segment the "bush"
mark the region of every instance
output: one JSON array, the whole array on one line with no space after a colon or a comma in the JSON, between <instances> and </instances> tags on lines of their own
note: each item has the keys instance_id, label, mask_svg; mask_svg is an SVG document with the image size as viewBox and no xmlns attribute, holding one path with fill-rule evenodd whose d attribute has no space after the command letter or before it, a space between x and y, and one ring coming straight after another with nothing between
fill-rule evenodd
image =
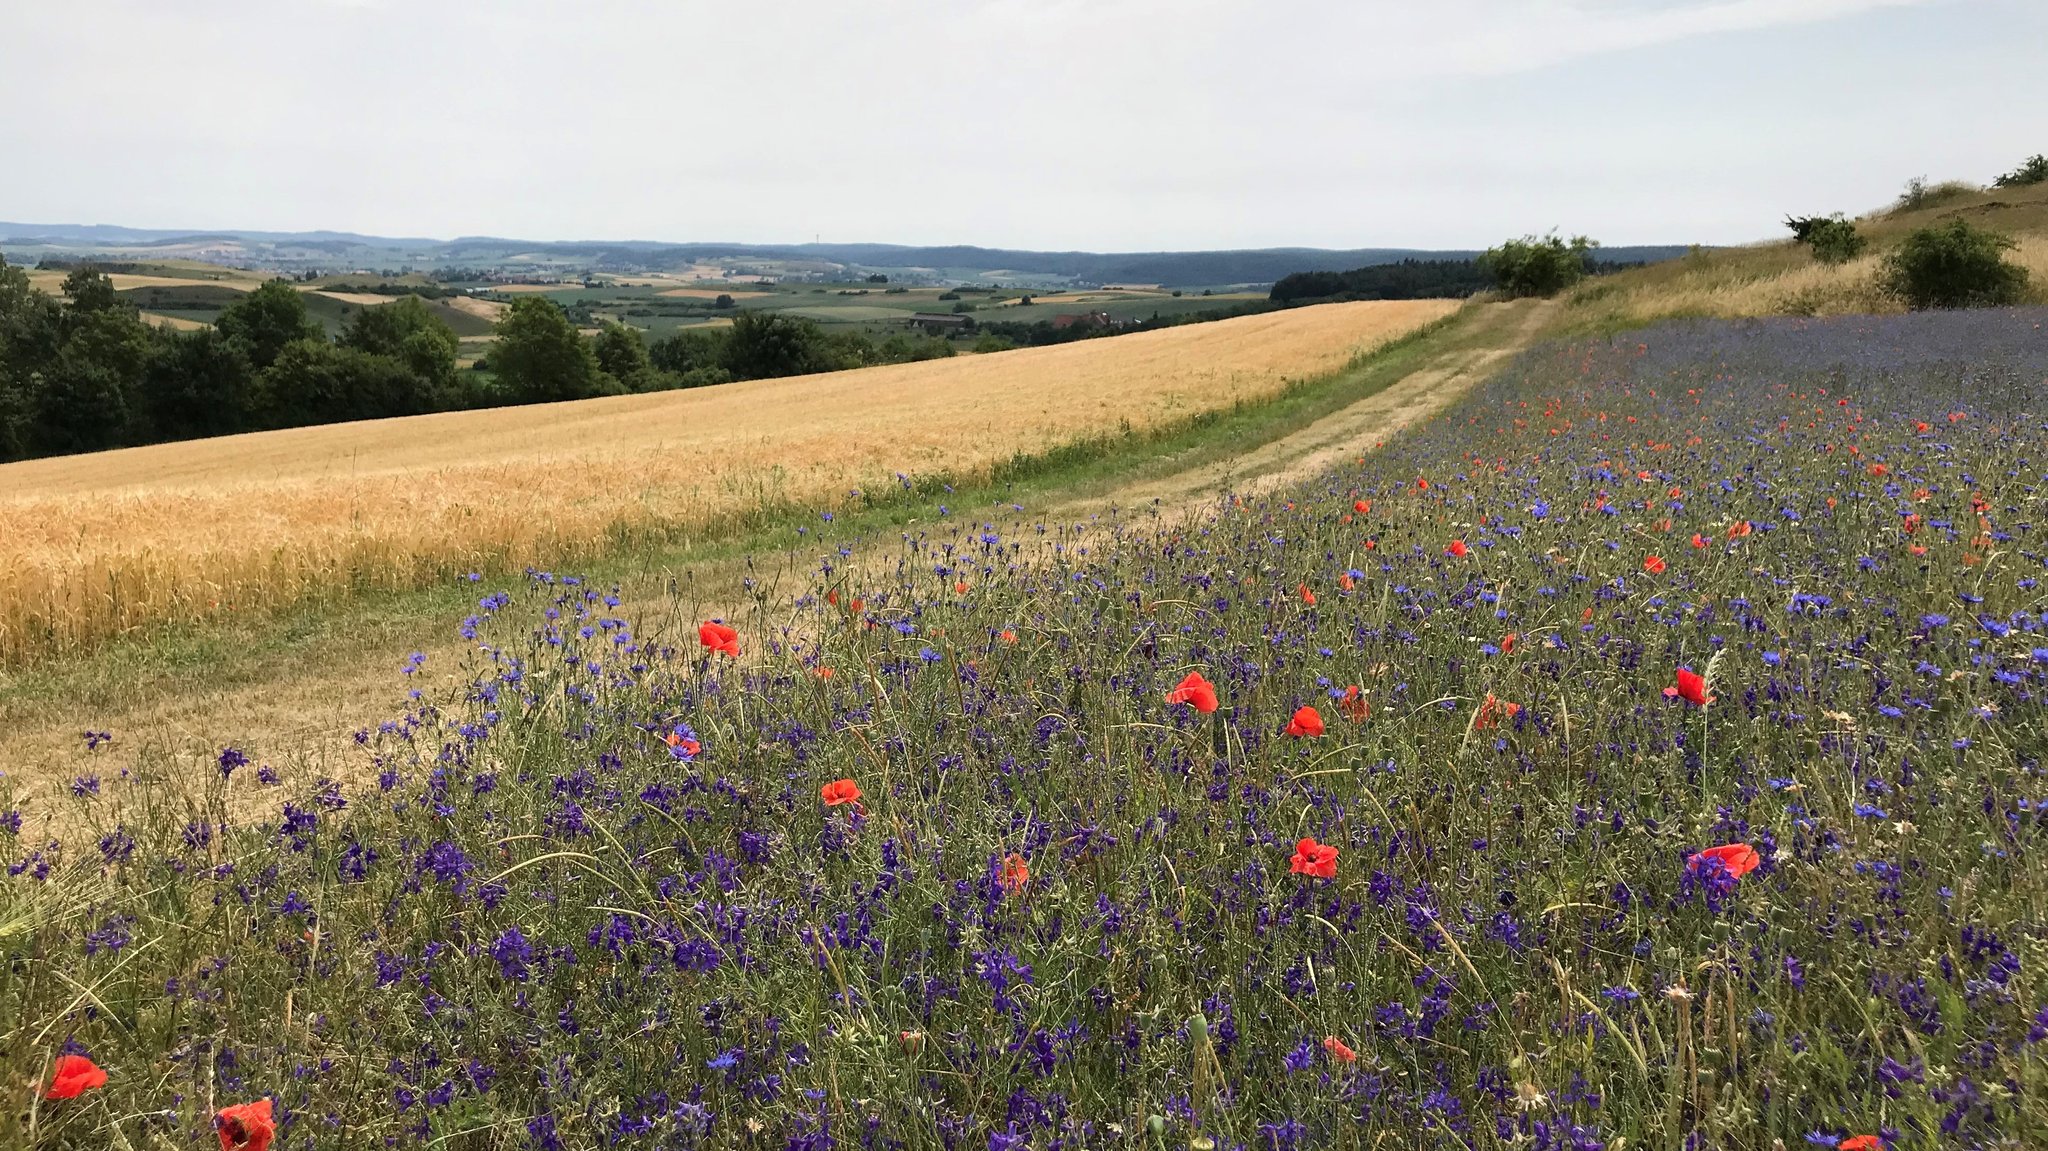
<instances>
[{"instance_id":1,"label":"bush","mask_svg":"<svg viewBox=\"0 0 2048 1151\"><path fill-rule=\"evenodd\" d=\"M1511 297L1551 296L1585 278L1591 250L1598 244L1581 235L1567 241L1553 233L1545 237L1527 236L1488 250L1481 258L1480 265L1492 278L1497 287Z\"/></svg>"},{"instance_id":2,"label":"bush","mask_svg":"<svg viewBox=\"0 0 2048 1151\"><path fill-rule=\"evenodd\" d=\"M1944 225L1918 229L1886 259L1882 280L1884 287L1916 309L1997 306L2018 303L2026 288L2029 275L2025 269L2006 262L2001 253L2016 246L2012 240L2000 234L1977 228L1958 218Z\"/></svg>"},{"instance_id":3,"label":"bush","mask_svg":"<svg viewBox=\"0 0 2048 1151\"><path fill-rule=\"evenodd\" d=\"M1786 222L1798 241L1808 245L1817 259L1826 264L1837 265L1845 263L1859 255L1867 246L1867 240L1857 230L1854 224L1839 213L1829 217L1788 218Z\"/></svg>"},{"instance_id":4,"label":"bush","mask_svg":"<svg viewBox=\"0 0 2048 1151\"><path fill-rule=\"evenodd\" d=\"M2025 161L2015 170L2000 176L1994 183L1994 187L2007 188L2032 186L2048 182L2048 155L2036 154Z\"/></svg>"},{"instance_id":5,"label":"bush","mask_svg":"<svg viewBox=\"0 0 2048 1151\"><path fill-rule=\"evenodd\" d=\"M1932 208L1980 190L1975 186L1963 181L1947 181L1931 186L1924 176L1910 179L1891 210L1896 213Z\"/></svg>"}]
</instances>

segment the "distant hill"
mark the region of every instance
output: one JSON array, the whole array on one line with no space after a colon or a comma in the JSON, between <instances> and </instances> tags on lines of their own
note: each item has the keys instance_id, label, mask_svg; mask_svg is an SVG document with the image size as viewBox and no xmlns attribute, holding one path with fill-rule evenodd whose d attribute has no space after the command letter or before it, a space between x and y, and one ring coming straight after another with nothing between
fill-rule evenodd
<instances>
[{"instance_id":1,"label":"distant hill","mask_svg":"<svg viewBox=\"0 0 2048 1151\"><path fill-rule=\"evenodd\" d=\"M1292 273L1338 271L1408 260L1470 259L1477 251L1382 248L1339 250L1305 248L1139 253L1047 252L960 246L910 246L871 243L825 244L670 243L633 241L531 241L492 237L462 237L452 240L382 237L330 231L297 232L153 230L107 225L59 225L0 222L0 251L20 260L46 255L145 254L182 255L281 271L399 267L513 268L615 272L684 270L704 262L772 265L763 274L819 278L838 273L907 272L939 280L999 280L1092 283L1147 283L1172 287L1269 284ZM1599 260L1622 263L1654 262L1684 254L1684 245L1601 249Z\"/></svg>"}]
</instances>

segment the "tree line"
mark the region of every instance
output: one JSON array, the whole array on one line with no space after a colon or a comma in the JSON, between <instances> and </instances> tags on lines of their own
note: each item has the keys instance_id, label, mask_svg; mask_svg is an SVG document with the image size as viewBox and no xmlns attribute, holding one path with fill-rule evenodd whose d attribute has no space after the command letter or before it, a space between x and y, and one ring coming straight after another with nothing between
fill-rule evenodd
<instances>
[{"instance_id":1,"label":"tree line","mask_svg":"<svg viewBox=\"0 0 2048 1151\"><path fill-rule=\"evenodd\" d=\"M609 322L587 336L556 303L538 296L521 298L498 322L496 343L471 372L458 369L459 337L416 293L351 312L334 338L308 313L303 295L286 280L272 280L227 306L212 326L185 331L150 326L101 267L78 266L65 278L61 299L32 286L24 269L0 261L0 461L272 429L696 386L944 357L956 351L946 340L899 333L877 340L857 332L828 334L808 319L744 311L726 328L682 331L649 344L640 329Z\"/></svg>"}]
</instances>

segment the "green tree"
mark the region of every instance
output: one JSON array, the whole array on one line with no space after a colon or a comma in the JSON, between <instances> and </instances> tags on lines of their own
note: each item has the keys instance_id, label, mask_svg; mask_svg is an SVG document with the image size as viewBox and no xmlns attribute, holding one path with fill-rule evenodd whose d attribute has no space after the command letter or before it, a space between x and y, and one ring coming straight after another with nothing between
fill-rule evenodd
<instances>
[{"instance_id":1,"label":"green tree","mask_svg":"<svg viewBox=\"0 0 2048 1151\"><path fill-rule=\"evenodd\" d=\"M613 321L606 321L594 340L593 353L601 370L614 379L626 390L636 392L654 390L656 385L648 348L639 329Z\"/></svg>"},{"instance_id":2,"label":"green tree","mask_svg":"<svg viewBox=\"0 0 2048 1151\"><path fill-rule=\"evenodd\" d=\"M591 348L556 303L534 294L516 300L496 326L497 339L490 353L490 364L502 390L515 403L579 399L600 393L599 369Z\"/></svg>"},{"instance_id":3,"label":"green tree","mask_svg":"<svg viewBox=\"0 0 2048 1151\"><path fill-rule=\"evenodd\" d=\"M253 367L259 370L268 368L286 346L296 341L326 339L324 329L308 315L302 295L287 280L273 279L224 309L216 321L217 328L231 339L238 341Z\"/></svg>"},{"instance_id":4,"label":"green tree","mask_svg":"<svg viewBox=\"0 0 2048 1151\"><path fill-rule=\"evenodd\" d=\"M777 378L820 370L821 334L816 325L809 320L767 311L746 311L737 316L727 335L724 365L735 379Z\"/></svg>"},{"instance_id":5,"label":"green tree","mask_svg":"<svg viewBox=\"0 0 2048 1151\"><path fill-rule=\"evenodd\" d=\"M1591 251L1599 245L1585 236L1574 237L1568 242L1554 233L1541 237L1532 235L1509 241L1487 251L1480 259L1481 267L1492 277L1496 286L1510 297L1545 297L1553 295L1575 284L1587 274Z\"/></svg>"},{"instance_id":6,"label":"green tree","mask_svg":"<svg viewBox=\"0 0 2048 1151\"><path fill-rule=\"evenodd\" d=\"M132 309L119 306L82 315L68 314L65 321L70 328L49 381L70 388L75 399L91 406L90 421L116 413L121 422L101 432L97 427L89 435L81 422L64 435L65 444L47 443L40 450L76 451L150 440L147 413L137 401L152 352L152 333ZM119 394L115 401L99 398L100 391L110 388ZM51 417L45 416L38 421L45 427L56 426Z\"/></svg>"},{"instance_id":7,"label":"green tree","mask_svg":"<svg viewBox=\"0 0 2048 1151\"><path fill-rule=\"evenodd\" d=\"M1867 240L1858 231L1853 223L1838 213L1828 217L1788 217L1786 223L1793 232L1796 241L1807 244L1817 260L1830 265L1843 264L1861 254L1867 245Z\"/></svg>"},{"instance_id":8,"label":"green tree","mask_svg":"<svg viewBox=\"0 0 2048 1151\"><path fill-rule=\"evenodd\" d=\"M1916 230L1886 258L1880 280L1885 288L1905 300L1914 309L2001 306L2020 302L2028 283L2028 270L2004 261L2002 253L2016 246L2013 240L1997 233L1977 228L1958 218L1947 223Z\"/></svg>"},{"instance_id":9,"label":"green tree","mask_svg":"<svg viewBox=\"0 0 2048 1151\"><path fill-rule=\"evenodd\" d=\"M57 454L99 450L119 445L129 422L124 381L110 368L82 358L61 361L43 377L37 394L32 430L34 450L39 454Z\"/></svg>"},{"instance_id":10,"label":"green tree","mask_svg":"<svg viewBox=\"0 0 2048 1151\"><path fill-rule=\"evenodd\" d=\"M287 345L261 377L261 421L268 427L289 427L417 414L429 409L412 373L398 359L338 346L323 339L305 339Z\"/></svg>"},{"instance_id":11,"label":"green tree","mask_svg":"<svg viewBox=\"0 0 2048 1151\"><path fill-rule=\"evenodd\" d=\"M450 405L454 389L459 339L452 328L415 295L405 294L388 304L363 308L353 313L344 325L340 341L342 346L373 355L385 356L404 365L415 378L423 410L437 410Z\"/></svg>"},{"instance_id":12,"label":"green tree","mask_svg":"<svg viewBox=\"0 0 2048 1151\"><path fill-rule=\"evenodd\" d=\"M2048 182L2048 155L2037 154L2024 161L2013 171L2000 176L1994 183L1994 187L2003 188L2012 188L2032 186Z\"/></svg>"},{"instance_id":13,"label":"green tree","mask_svg":"<svg viewBox=\"0 0 2048 1151\"><path fill-rule=\"evenodd\" d=\"M726 359L726 329L700 327L679 330L653 344L648 352L654 368L664 372L680 375L707 368L723 370Z\"/></svg>"},{"instance_id":14,"label":"green tree","mask_svg":"<svg viewBox=\"0 0 2048 1151\"><path fill-rule=\"evenodd\" d=\"M95 265L86 264L80 266L68 274L63 282L62 291L70 302L69 306L72 312L80 315L120 309L125 303L118 294L110 278Z\"/></svg>"},{"instance_id":15,"label":"green tree","mask_svg":"<svg viewBox=\"0 0 2048 1151\"><path fill-rule=\"evenodd\" d=\"M239 345L211 327L185 333L169 333L160 337L145 375L141 398L156 439L172 440L231 434L248 429L256 377Z\"/></svg>"}]
</instances>

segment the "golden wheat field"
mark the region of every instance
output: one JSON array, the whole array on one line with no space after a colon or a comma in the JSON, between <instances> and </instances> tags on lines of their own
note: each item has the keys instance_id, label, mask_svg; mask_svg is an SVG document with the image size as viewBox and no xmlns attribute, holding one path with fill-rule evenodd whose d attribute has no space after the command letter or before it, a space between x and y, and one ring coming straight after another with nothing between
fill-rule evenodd
<instances>
[{"instance_id":1,"label":"golden wheat field","mask_svg":"<svg viewBox=\"0 0 2048 1151\"><path fill-rule=\"evenodd\" d=\"M355 590L412 588L470 569L570 560L622 542L668 538L767 507L833 507L853 490L891 483L896 472L972 477L1011 457L1129 426L1140 430L1278 392L1290 382L1338 370L1359 353L1454 311L1450 300L1327 305L1058 346L684 391L285 430L0 466L0 659L12 661L70 650L149 624L252 611Z\"/></svg>"}]
</instances>

